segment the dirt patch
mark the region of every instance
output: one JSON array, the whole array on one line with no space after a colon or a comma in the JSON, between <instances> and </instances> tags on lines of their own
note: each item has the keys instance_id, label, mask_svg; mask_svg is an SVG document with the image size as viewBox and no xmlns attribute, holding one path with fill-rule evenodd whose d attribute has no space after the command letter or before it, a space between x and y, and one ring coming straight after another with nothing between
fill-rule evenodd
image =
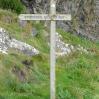
<instances>
[{"instance_id":1,"label":"dirt patch","mask_svg":"<svg viewBox=\"0 0 99 99\"><path fill-rule=\"evenodd\" d=\"M19 68L18 67L14 67L12 71L13 74L18 78L21 83L25 83L27 80L26 81L26 76L24 72Z\"/></svg>"},{"instance_id":2,"label":"dirt patch","mask_svg":"<svg viewBox=\"0 0 99 99\"><path fill-rule=\"evenodd\" d=\"M22 62L26 67L27 68L29 69L31 64L32 63L28 60L23 60Z\"/></svg>"}]
</instances>

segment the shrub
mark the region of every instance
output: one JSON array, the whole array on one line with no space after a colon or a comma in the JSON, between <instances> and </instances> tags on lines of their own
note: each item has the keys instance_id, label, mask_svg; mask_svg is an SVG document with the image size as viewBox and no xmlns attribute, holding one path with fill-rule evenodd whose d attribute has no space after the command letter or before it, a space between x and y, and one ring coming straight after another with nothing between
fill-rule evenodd
<instances>
[{"instance_id":1,"label":"shrub","mask_svg":"<svg viewBox=\"0 0 99 99\"><path fill-rule=\"evenodd\" d=\"M12 9L10 10L14 11L19 14L23 12L23 5L21 4L22 3L17 0L0 0L0 7L4 9Z\"/></svg>"}]
</instances>

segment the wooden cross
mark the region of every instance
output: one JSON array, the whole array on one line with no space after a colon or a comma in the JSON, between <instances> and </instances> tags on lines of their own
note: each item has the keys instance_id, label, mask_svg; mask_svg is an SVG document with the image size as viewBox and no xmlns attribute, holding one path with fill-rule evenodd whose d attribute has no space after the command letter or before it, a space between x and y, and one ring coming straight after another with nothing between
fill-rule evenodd
<instances>
[{"instance_id":1,"label":"wooden cross","mask_svg":"<svg viewBox=\"0 0 99 99\"><path fill-rule=\"evenodd\" d=\"M55 99L55 92L56 94L55 85L55 40L56 26L56 22L54 21L59 20L71 20L71 15L69 14L56 14L56 0L51 0L50 3L50 14L22 14L18 17L22 20L50 20L51 21L50 26L50 99Z\"/></svg>"}]
</instances>

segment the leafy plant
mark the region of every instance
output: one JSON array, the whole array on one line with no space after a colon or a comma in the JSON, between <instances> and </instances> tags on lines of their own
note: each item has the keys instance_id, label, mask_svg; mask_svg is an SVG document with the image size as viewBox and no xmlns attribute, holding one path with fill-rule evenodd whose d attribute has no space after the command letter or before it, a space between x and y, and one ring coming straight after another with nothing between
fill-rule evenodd
<instances>
[{"instance_id":1,"label":"leafy plant","mask_svg":"<svg viewBox=\"0 0 99 99\"><path fill-rule=\"evenodd\" d=\"M23 9L23 5L21 4L22 3L17 0L0 0L0 7L4 9L12 9L10 10L14 11L19 14L23 12L24 10Z\"/></svg>"},{"instance_id":2,"label":"leafy plant","mask_svg":"<svg viewBox=\"0 0 99 99\"><path fill-rule=\"evenodd\" d=\"M88 91L84 94L83 99L93 99L93 95L92 92Z\"/></svg>"},{"instance_id":3,"label":"leafy plant","mask_svg":"<svg viewBox=\"0 0 99 99\"><path fill-rule=\"evenodd\" d=\"M75 99L68 89L60 87L60 89L58 91L58 96L62 99Z\"/></svg>"}]
</instances>

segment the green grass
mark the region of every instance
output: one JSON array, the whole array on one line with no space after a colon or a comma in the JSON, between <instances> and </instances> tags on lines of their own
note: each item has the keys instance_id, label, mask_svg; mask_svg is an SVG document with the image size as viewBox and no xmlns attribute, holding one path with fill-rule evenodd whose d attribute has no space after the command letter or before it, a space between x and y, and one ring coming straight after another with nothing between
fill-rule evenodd
<instances>
[{"instance_id":1,"label":"green grass","mask_svg":"<svg viewBox=\"0 0 99 99\"><path fill-rule=\"evenodd\" d=\"M48 27L44 27L41 22L41 24L37 24L34 22L28 22L27 25L30 28L25 28L23 29L18 26L18 20L13 19L11 23L7 23L2 21L0 21L0 26L11 32L13 36L14 37L19 40L27 43L33 46L38 49L41 53L40 54L35 56L36 57L31 57L18 53L13 50L9 50L9 55L7 55L0 53L0 99L50 99L50 72L49 59L50 61L49 55L50 51L49 47L45 43L49 38L44 37L43 30L45 30L49 31ZM76 47L79 45L83 46L85 48L96 52L96 54L92 55L84 53L83 51L82 55L80 51L76 51L72 53L67 56L59 57L61 58L56 59L56 99L98 99L99 97L99 47L99 43L92 42L80 37L74 36L70 34L57 29L57 32L63 36L62 40L65 42L72 44ZM18 68L22 73L24 73L26 80L24 83L20 82L19 77L14 74L12 72L14 68ZM30 30L32 26L36 28L38 32L39 33L37 37L31 37L29 33ZM30 61L30 65L28 69L24 63L23 65L22 61L26 60ZM23 34L24 36L24 31L27 38L28 39L24 39ZM18 15L14 14L15 18L16 17ZM13 14L14 13L10 12L9 13ZM7 15L2 15L3 17ZM8 11L3 11L7 12L8 14Z\"/></svg>"}]
</instances>

